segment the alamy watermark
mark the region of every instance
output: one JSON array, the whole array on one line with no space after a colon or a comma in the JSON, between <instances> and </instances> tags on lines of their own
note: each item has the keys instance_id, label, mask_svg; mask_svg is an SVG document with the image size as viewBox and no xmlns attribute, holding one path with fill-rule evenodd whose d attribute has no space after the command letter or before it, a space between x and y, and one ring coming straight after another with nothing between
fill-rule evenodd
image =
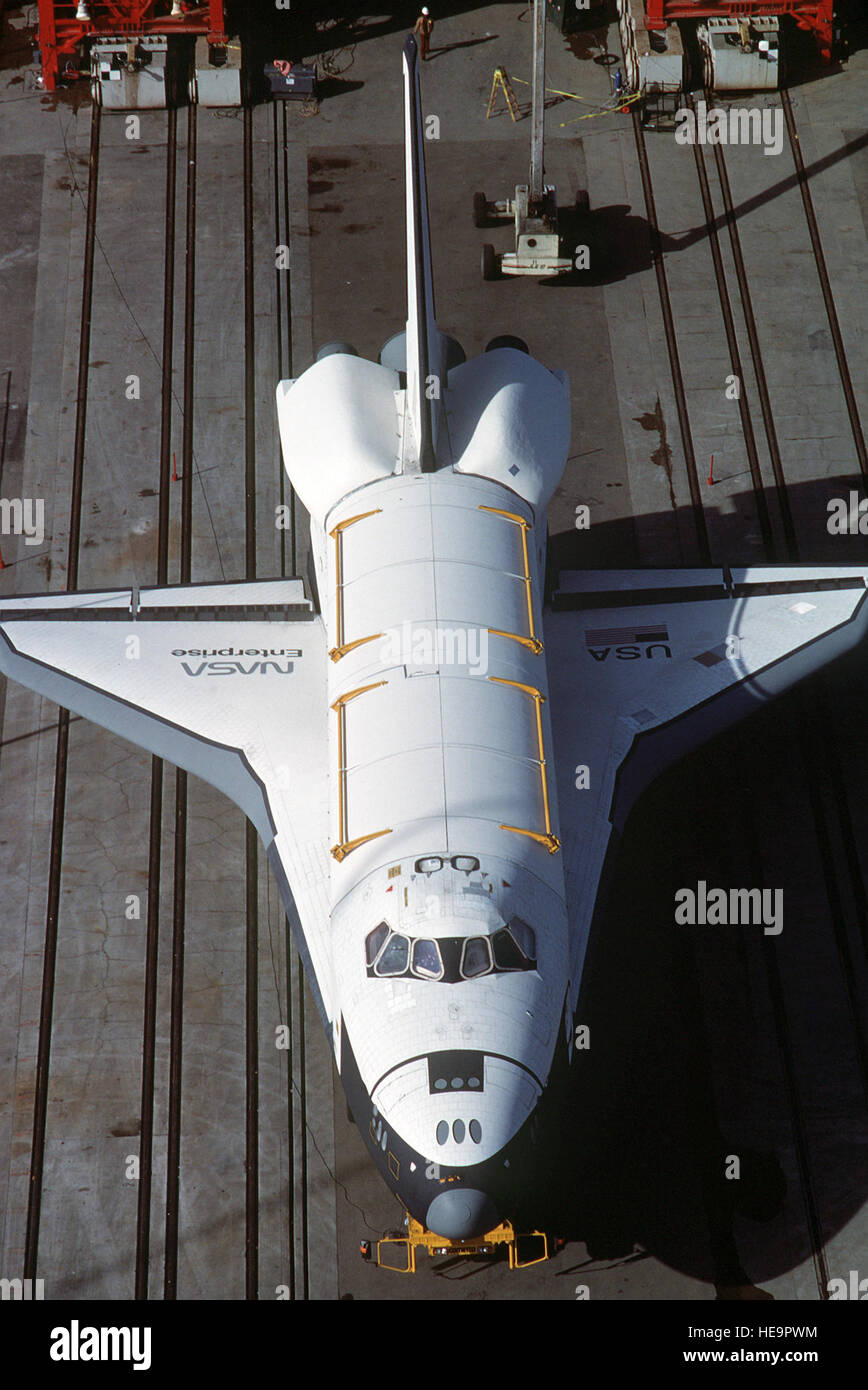
<instances>
[{"instance_id":1,"label":"alamy watermark","mask_svg":"<svg viewBox=\"0 0 868 1390\"><path fill-rule=\"evenodd\" d=\"M675 922L679 925L763 925L765 935L778 935L782 931L783 889L733 888L728 890L721 888L708 889L705 881L699 880L695 889L683 888L675 892Z\"/></svg>"},{"instance_id":2,"label":"alamy watermark","mask_svg":"<svg viewBox=\"0 0 868 1390\"><path fill-rule=\"evenodd\" d=\"M44 517L45 507L44 499L0 498L0 532L4 535L24 535L26 545L42 545L45 535Z\"/></svg>"},{"instance_id":3,"label":"alamy watermark","mask_svg":"<svg viewBox=\"0 0 868 1390\"><path fill-rule=\"evenodd\" d=\"M827 532L832 535L868 535L868 498L861 498L858 491L850 490L849 500L837 497L830 499L827 503L828 518L827 523Z\"/></svg>"},{"instance_id":4,"label":"alamy watermark","mask_svg":"<svg viewBox=\"0 0 868 1390\"><path fill-rule=\"evenodd\" d=\"M675 113L675 139L678 144L762 145L764 156L781 154L784 138L783 112L780 107L753 108L734 106L727 108L713 107L709 110L704 100L699 100L694 107L682 107Z\"/></svg>"},{"instance_id":5,"label":"alamy watermark","mask_svg":"<svg viewBox=\"0 0 868 1390\"><path fill-rule=\"evenodd\" d=\"M853 1300L864 1301L868 1300L868 1278L860 1279L859 1272L851 1269L848 1276L848 1280L841 1278L831 1278L826 1285L830 1300Z\"/></svg>"},{"instance_id":6,"label":"alamy watermark","mask_svg":"<svg viewBox=\"0 0 868 1390\"><path fill-rule=\"evenodd\" d=\"M44 1301L44 1279L0 1278L0 1300L7 1301Z\"/></svg>"},{"instance_id":7,"label":"alamy watermark","mask_svg":"<svg viewBox=\"0 0 868 1390\"><path fill-rule=\"evenodd\" d=\"M486 675L488 670L488 629L470 626L448 627L432 624L415 623L405 620L400 627L387 630L382 637L381 657L384 664L404 664L409 666L430 667L452 666L465 668L472 675Z\"/></svg>"},{"instance_id":8,"label":"alamy watermark","mask_svg":"<svg viewBox=\"0 0 868 1390\"><path fill-rule=\"evenodd\" d=\"M53 1361L119 1361L132 1362L134 1370L148 1370L151 1365L151 1327L129 1327L81 1326L77 1319L73 1319L69 1326L58 1326L52 1329L49 1356Z\"/></svg>"}]
</instances>

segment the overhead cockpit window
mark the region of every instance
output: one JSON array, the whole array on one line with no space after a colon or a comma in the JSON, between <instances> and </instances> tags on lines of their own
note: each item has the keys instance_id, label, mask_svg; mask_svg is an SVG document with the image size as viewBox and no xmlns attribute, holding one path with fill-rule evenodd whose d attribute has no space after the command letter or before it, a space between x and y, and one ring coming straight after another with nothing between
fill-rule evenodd
<instances>
[{"instance_id":1,"label":"overhead cockpit window","mask_svg":"<svg viewBox=\"0 0 868 1390\"><path fill-rule=\"evenodd\" d=\"M443 866L443 860L438 856L430 856L416 860L415 867L416 872L429 874L440 870Z\"/></svg>"},{"instance_id":2,"label":"overhead cockpit window","mask_svg":"<svg viewBox=\"0 0 868 1390\"><path fill-rule=\"evenodd\" d=\"M509 924L510 932L528 961L536 961L536 952L535 935L532 929L521 919L514 917Z\"/></svg>"},{"instance_id":3,"label":"overhead cockpit window","mask_svg":"<svg viewBox=\"0 0 868 1390\"><path fill-rule=\"evenodd\" d=\"M408 969L410 942L406 936L395 933L391 937L379 957L375 966L375 974L379 976L391 976L402 975Z\"/></svg>"},{"instance_id":4,"label":"overhead cockpit window","mask_svg":"<svg viewBox=\"0 0 868 1390\"><path fill-rule=\"evenodd\" d=\"M479 860L472 856L461 855L453 856L451 859L433 855L421 858L416 861L414 867L417 873L431 874L442 869L445 864L449 864L457 871L469 873L479 870L480 866Z\"/></svg>"},{"instance_id":5,"label":"overhead cockpit window","mask_svg":"<svg viewBox=\"0 0 868 1390\"><path fill-rule=\"evenodd\" d=\"M412 955L412 973L428 978L439 979L443 973L443 965L437 943L431 939L418 939L413 942Z\"/></svg>"},{"instance_id":6,"label":"overhead cockpit window","mask_svg":"<svg viewBox=\"0 0 868 1390\"><path fill-rule=\"evenodd\" d=\"M461 963L461 972L464 977L470 979L484 974L492 969L492 961L488 939L483 937L474 937L467 940L464 944Z\"/></svg>"},{"instance_id":7,"label":"overhead cockpit window","mask_svg":"<svg viewBox=\"0 0 868 1390\"><path fill-rule=\"evenodd\" d=\"M366 941L366 959L369 966L373 964L381 948L389 935L389 928L386 922L382 922L368 934Z\"/></svg>"}]
</instances>

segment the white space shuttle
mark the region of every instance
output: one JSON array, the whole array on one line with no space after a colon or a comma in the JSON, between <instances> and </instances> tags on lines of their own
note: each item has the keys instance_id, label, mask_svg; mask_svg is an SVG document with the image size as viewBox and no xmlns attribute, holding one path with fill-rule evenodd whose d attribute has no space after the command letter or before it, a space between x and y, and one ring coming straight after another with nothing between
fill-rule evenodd
<instances>
[{"instance_id":1,"label":"white space shuttle","mask_svg":"<svg viewBox=\"0 0 868 1390\"><path fill-rule=\"evenodd\" d=\"M385 346L379 364L334 350L276 392L286 471L310 514L319 613L298 578L0 599L0 666L9 676L211 783L231 797L254 822L268 852L355 1118L386 1183L432 1232L459 1240L480 1234L507 1218L526 1183L537 1107L557 1061L571 1057L585 950L604 862L638 794L665 765L864 638L868 568L812 567L573 573L561 577L556 606L544 608L546 508L568 458L570 412L567 380L514 347L495 346L469 362L435 322L416 48L411 38L403 53L406 124L408 311L406 331Z\"/></svg>"}]
</instances>

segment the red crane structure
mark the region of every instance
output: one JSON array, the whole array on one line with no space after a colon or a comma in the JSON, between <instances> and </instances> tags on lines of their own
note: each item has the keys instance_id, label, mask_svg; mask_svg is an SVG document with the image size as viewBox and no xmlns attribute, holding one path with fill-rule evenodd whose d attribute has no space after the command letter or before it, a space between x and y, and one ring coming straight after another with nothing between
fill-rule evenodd
<instances>
[{"instance_id":1,"label":"red crane structure","mask_svg":"<svg viewBox=\"0 0 868 1390\"><path fill-rule=\"evenodd\" d=\"M645 0L645 22L647 30L664 30L670 22L718 17L734 19L758 17L791 16L800 29L813 33L821 58L825 61L831 61L834 38L833 28L835 0Z\"/></svg>"},{"instance_id":2,"label":"red crane structure","mask_svg":"<svg viewBox=\"0 0 868 1390\"><path fill-rule=\"evenodd\" d=\"M134 40L147 35L185 35L205 37L209 44L226 44L223 0L205 0L200 4L186 4L181 0L76 0L38 0L39 38L44 90L54 91L66 70L78 77L78 54L82 40L111 36Z\"/></svg>"}]
</instances>

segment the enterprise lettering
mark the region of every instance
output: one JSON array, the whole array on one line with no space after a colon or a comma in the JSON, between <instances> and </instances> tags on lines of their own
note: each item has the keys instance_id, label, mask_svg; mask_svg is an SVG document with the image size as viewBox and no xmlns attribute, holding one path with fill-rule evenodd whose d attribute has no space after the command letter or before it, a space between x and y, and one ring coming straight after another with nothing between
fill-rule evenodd
<instances>
[{"instance_id":1,"label":"enterprise lettering","mask_svg":"<svg viewBox=\"0 0 868 1390\"><path fill-rule=\"evenodd\" d=\"M302 654L301 649L244 649L226 648L224 649L173 649L171 654L176 657L185 657L189 656L202 657L239 657L243 656L300 658Z\"/></svg>"}]
</instances>

